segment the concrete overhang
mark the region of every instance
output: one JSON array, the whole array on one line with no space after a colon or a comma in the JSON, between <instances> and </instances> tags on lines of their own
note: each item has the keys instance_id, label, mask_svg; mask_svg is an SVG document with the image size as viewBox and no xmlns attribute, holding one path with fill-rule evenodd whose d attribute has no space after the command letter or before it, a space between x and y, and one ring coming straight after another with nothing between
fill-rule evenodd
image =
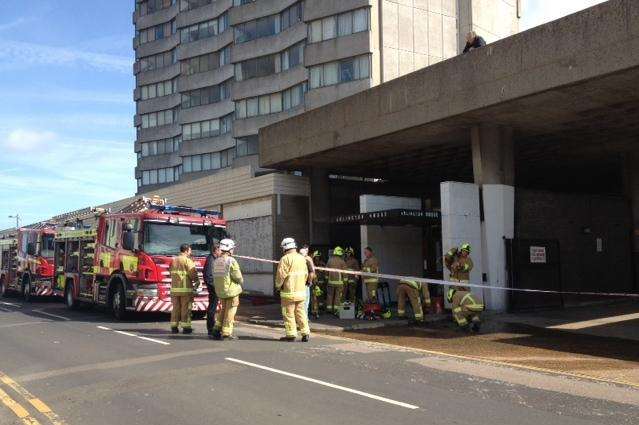
<instances>
[{"instance_id":1,"label":"concrete overhang","mask_svg":"<svg viewBox=\"0 0 639 425\"><path fill-rule=\"evenodd\" d=\"M454 172L456 160L468 172L470 128L482 124L507 126L513 129L517 146L529 146L534 155L541 155L554 145L566 146L564 153L577 153L573 149L610 152L621 152L634 148L639 140L639 2L634 0L613 0L581 12L510 37L469 53L423 69L334 103L260 129L260 149L261 165L268 168L300 170L316 167L351 175L384 177L406 168L430 166L430 170L445 169Z\"/></svg>"}]
</instances>

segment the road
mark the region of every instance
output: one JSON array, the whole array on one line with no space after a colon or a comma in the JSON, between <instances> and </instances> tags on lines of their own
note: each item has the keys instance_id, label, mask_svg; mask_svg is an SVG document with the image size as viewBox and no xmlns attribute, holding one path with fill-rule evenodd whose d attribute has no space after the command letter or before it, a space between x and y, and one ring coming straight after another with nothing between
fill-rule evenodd
<instances>
[{"instance_id":1,"label":"road","mask_svg":"<svg viewBox=\"0 0 639 425\"><path fill-rule=\"evenodd\" d=\"M205 336L203 321L197 322L194 336L170 335L166 320L153 317L115 323L99 310L67 311L62 304L50 300L26 304L14 298L0 299L0 424L100 425L105 424L313 424L487 424L639 424L639 389L531 371L511 369L501 365L475 362L461 358L433 355L414 350L329 336L314 336L309 344L277 342L282 330L246 325L238 326L239 341L209 341Z\"/></svg>"}]
</instances>

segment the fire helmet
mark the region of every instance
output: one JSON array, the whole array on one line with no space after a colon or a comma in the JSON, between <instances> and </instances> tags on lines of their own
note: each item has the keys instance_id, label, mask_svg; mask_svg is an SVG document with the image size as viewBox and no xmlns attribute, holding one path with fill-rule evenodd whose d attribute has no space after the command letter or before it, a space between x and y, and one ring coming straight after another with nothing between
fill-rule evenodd
<instances>
[{"instance_id":1,"label":"fire helmet","mask_svg":"<svg viewBox=\"0 0 639 425\"><path fill-rule=\"evenodd\" d=\"M235 242L231 239L223 239L222 241L221 239L219 246L220 246L220 250L224 252L229 252L235 248Z\"/></svg>"},{"instance_id":2,"label":"fire helmet","mask_svg":"<svg viewBox=\"0 0 639 425\"><path fill-rule=\"evenodd\" d=\"M281 248L285 251L292 249L296 249L297 245L294 239L289 237L282 239L281 246Z\"/></svg>"}]
</instances>

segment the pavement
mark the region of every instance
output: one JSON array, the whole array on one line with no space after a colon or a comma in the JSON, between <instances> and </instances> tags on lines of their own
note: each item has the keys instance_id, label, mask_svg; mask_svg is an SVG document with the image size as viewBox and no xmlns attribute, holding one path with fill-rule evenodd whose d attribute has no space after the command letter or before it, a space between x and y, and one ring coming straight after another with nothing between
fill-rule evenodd
<instances>
[{"instance_id":1,"label":"pavement","mask_svg":"<svg viewBox=\"0 0 639 425\"><path fill-rule=\"evenodd\" d=\"M339 423L462 424L628 424L639 424L639 387L515 367L497 361L489 362L395 345L357 340L343 335L400 329L386 328L339 332L341 335L314 335L310 343L285 343L277 340L283 330L241 322L237 328L238 341L212 342L205 337L204 321L195 322L195 335L170 335L166 316L135 316L124 322L113 322L100 310L69 311L58 301L42 299L28 305L14 298L0 299L0 424L154 424L161 425L217 423L226 424L314 424Z\"/></svg>"}]
</instances>

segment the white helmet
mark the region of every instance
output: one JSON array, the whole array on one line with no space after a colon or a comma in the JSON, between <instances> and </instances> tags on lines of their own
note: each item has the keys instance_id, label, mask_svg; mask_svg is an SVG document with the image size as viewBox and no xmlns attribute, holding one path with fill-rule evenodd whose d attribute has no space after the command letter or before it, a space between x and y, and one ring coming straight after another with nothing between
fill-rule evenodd
<instances>
[{"instance_id":1,"label":"white helmet","mask_svg":"<svg viewBox=\"0 0 639 425\"><path fill-rule=\"evenodd\" d=\"M235 248L235 242L231 239L224 239L220 241L220 247L221 251L225 252L229 252Z\"/></svg>"},{"instance_id":2,"label":"white helmet","mask_svg":"<svg viewBox=\"0 0 639 425\"><path fill-rule=\"evenodd\" d=\"M282 249L285 251L292 249L296 249L297 247L295 240L293 238L287 237L282 240L281 245Z\"/></svg>"}]
</instances>

